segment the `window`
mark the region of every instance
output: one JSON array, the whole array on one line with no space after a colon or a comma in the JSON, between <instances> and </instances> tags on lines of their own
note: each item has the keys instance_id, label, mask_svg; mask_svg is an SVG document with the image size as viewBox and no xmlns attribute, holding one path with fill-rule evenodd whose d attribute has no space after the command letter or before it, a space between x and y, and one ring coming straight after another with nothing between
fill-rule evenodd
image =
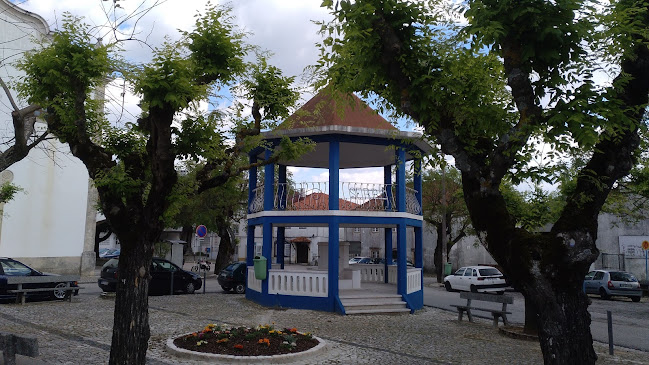
<instances>
[{"instance_id":1,"label":"window","mask_svg":"<svg viewBox=\"0 0 649 365\"><path fill-rule=\"evenodd\" d=\"M4 272L4 275L11 276L26 276L30 275L32 270L28 267L16 261L10 260L2 260L0 263Z\"/></svg>"},{"instance_id":2,"label":"window","mask_svg":"<svg viewBox=\"0 0 649 365\"><path fill-rule=\"evenodd\" d=\"M472 276L473 274L473 270L471 269L466 269L465 274L464 272L464 276Z\"/></svg>"},{"instance_id":3,"label":"window","mask_svg":"<svg viewBox=\"0 0 649 365\"><path fill-rule=\"evenodd\" d=\"M602 280L604 275L604 272L600 271L599 271L595 274L594 279L595 280Z\"/></svg>"}]
</instances>

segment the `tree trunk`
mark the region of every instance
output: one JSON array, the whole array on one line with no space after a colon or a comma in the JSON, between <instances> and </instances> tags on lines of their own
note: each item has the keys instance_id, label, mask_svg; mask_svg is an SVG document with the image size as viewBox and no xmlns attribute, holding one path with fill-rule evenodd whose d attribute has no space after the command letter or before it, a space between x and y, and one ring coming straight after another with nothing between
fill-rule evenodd
<instances>
[{"instance_id":1,"label":"tree trunk","mask_svg":"<svg viewBox=\"0 0 649 365\"><path fill-rule=\"evenodd\" d=\"M227 224L219 224L219 230L220 242L217 256L214 269L214 273L217 274L229 264L232 258L234 252L234 248L232 244L232 240L228 228Z\"/></svg>"},{"instance_id":2,"label":"tree trunk","mask_svg":"<svg viewBox=\"0 0 649 365\"><path fill-rule=\"evenodd\" d=\"M435 271L437 278L437 283L442 283L444 275L443 274L444 265L442 262L443 255L442 257L442 229L441 225L435 225L437 233L437 242L434 253L434 259Z\"/></svg>"},{"instance_id":3,"label":"tree trunk","mask_svg":"<svg viewBox=\"0 0 649 365\"><path fill-rule=\"evenodd\" d=\"M186 242L186 243L183 247L183 257L189 254L193 254L191 244L192 237L194 233L194 227L192 226L183 226L182 229L180 239ZM183 261L184 263L184 258Z\"/></svg>"},{"instance_id":4,"label":"tree trunk","mask_svg":"<svg viewBox=\"0 0 649 365\"><path fill-rule=\"evenodd\" d=\"M548 293L548 289L544 284L536 288L527 291L525 297L538 314L539 331L538 332L540 345L544 356L545 365L582 364L595 364L597 357L592 345L593 340L590 330L591 319L587 308L589 304L588 297L581 291L576 291L571 286L561 287L554 285L552 294Z\"/></svg>"},{"instance_id":5,"label":"tree trunk","mask_svg":"<svg viewBox=\"0 0 649 365\"><path fill-rule=\"evenodd\" d=\"M153 242L146 242L142 240L138 242L121 242L121 253L118 268L119 279L116 292L113 330L109 365L135 364L145 364L150 333L148 310L148 291L153 251Z\"/></svg>"}]
</instances>

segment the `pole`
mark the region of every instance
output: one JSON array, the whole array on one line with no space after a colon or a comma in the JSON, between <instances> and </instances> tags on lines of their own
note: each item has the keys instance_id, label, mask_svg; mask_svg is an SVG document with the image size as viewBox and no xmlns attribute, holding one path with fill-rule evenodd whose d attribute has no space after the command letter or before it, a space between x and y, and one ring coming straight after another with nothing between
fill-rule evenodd
<instances>
[{"instance_id":1,"label":"pole","mask_svg":"<svg viewBox=\"0 0 649 365\"><path fill-rule=\"evenodd\" d=\"M203 283L203 294L205 294L206 288L206 272L204 269L203 274L204 274Z\"/></svg>"},{"instance_id":2,"label":"pole","mask_svg":"<svg viewBox=\"0 0 649 365\"><path fill-rule=\"evenodd\" d=\"M648 260L648 256L649 250L645 250L645 280L649 285L649 273Z\"/></svg>"},{"instance_id":3,"label":"pole","mask_svg":"<svg viewBox=\"0 0 649 365\"><path fill-rule=\"evenodd\" d=\"M609 350L609 354L612 355L614 354L613 342L613 338L612 317L612 312L609 310L607 310L608 333Z\"/></svg>"},{"instance_id":4,"label":"pole","mask_svg":"<svg viewBox=\"0 0 649 365\"><path fill-rule=\"evenodd\" d=\"M447 235L446 208L446 199L445 168L445 164L442 164L441 185L442 212L441 217L441 227L442 241L441 239L442 247L442 278L445 274L445 267L448 260L447 255Z\"/></svg>"}]
</instances>

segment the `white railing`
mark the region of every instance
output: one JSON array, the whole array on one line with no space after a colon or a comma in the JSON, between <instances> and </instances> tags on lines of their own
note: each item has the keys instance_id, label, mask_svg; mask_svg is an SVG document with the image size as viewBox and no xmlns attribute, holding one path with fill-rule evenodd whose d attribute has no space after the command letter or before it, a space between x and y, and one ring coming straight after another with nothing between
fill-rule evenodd
<instances>
[{"instance_id":1,"label":"white railing","mask_svg":"<svg viewBox=\"0 0 649 365\"><path fill-rule=\"evenodd\" d=\"M261 293L262 291L262 281L255 278L254 267L248 267L247 280L247 288Z\"/></svg>"},{"instance_id":2,"label":"white railing","mask_svg":"<svg viewBox=\"0 0 649 365\"><path fill-rule=\"evenodd\" d=\"M256 213L260 212L264 210L264 185L259 185L257 188L253 189L252 195L253 194L252 200L250 204L249 209L251 213Z\"/></svg>"},{"instance_id":3,"label":"white railing","mask_svg":"<svg viewBox=\"0 0 649 365\"><path fill-rule=\"evenodd\" d=\"M385 276L385 269L384 265L378 264L355 264L353 268L360 268L361 278L361 282L376 282L383 283Z\"/></svg>"},{"instance_id":4,"label":"white railing","mask_svg":"<svg viewBox=\"0 0 649 365\"><path fill-rule=\"evenodd\" d=\"M343 201L340 207L341 210L381 211L394 211L396 206L394 198L393 185L389 184L365 183L341 182L340 197Z\"/></svg>"},{"instance_id":5,"label":"white railing","mask_svg":"<svg viewBox=\"0 0 649 365\"><path fill-rule=\"evenodd\" d=\"M423 288L421 287L422 273L422 269L418 268L409 268L407 272L407 289L406 293L408 294L419 291Z\"/></svg>"},{"instance_id":6,"label":"white railing","mask_svg":"<svg viewBox=\"0 0 649 365\"><path fill-rule=\"evenodd\" d=\"M324 297L328 296L328 272L292 272L284 270L269 270L268 294L277 294L299 296Z\"/></svg>"},{"instance_id":7,"label":"white railing","mask_svg":"<svg viewBox=\"0 0 649 365\"><path fill-rule=\"evenodd\" d=\"M422 268L407 268L406 287L406 293L409 294L421 290ZM388 268L388 284L397 284L397 265L389 265Z\"/></svg>"},{"instance_id":8,"label":"white railing","mask_svg":"<svg viewBox=\"0 0 649 365\"><path fill-rule=\"evenodd\" d=\"M397 284L397 276L398 274L397 269L397 265L389 265L388 268L388 283L391 284Z\"/></svg>"},{"instance_id":9,"label":"white railing","mask_svg":"<svg viewBox=\"0 0 649 365\"><path fill-rule=\"evenodd\" d=\"M293 186L285 183L277 184L274 201L274 208L281 210L328 210L328 182L303 182L297 183Z\"/></svg>"},{"instance_id":10,"label":"white railing","mask_svg":"<svg viewBox=\"0 0 649 365\"><path fill-rule=\"evenodd\" d=\"M421 206L417 198L417 191L413 189L409 188L406 188L406 212L413 214L420 214L422 211Z\"/></svg>"},{"instance_id":11,"label":"white railing","mask_svg":"<svg viewBox=\"0 0 649 365\"><path fill-rule=\"evenodd\" d=\"M370 211L396 211L396 184L363 183L341 182L339 192L340 201L339 210ZM316 210L329 210L329 187L327 182L303 182L291 184L283 183L275 185L274 199L273 206L275 210L301 211ZM257 213L264 210L264 185L260 184L252 192L253 196L249 207L250 213ZM421 214L422 210L421 205L417 199L417 191L406 187L406 212L413 214Z\"/></svg>"}]
</instances>

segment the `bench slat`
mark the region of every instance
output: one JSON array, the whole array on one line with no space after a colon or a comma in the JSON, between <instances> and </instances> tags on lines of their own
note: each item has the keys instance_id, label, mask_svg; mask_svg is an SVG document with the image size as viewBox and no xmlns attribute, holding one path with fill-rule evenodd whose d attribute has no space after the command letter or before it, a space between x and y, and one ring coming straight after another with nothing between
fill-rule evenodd
<instances>
[{"instance_id":1,"label":"bench slat","mask_svg":"<svg viewBox=\"0 0 649 365\"><path fill-rule=\"evenodd\" d=\"M80 276L76 275L63 275L59 276L7 276L7 284L24 284L41 283L45 283L68 282L79 281Z\"/></svg>"},{"instance_id":2,"label":"bench slat","mask_svg":"<svg viewBox=\"0 0 649 365\"><path fill-rule=\"evenodd\" d=\"M60 290L71 291L75 291L81 289L83 289L79 287L62 287L58 288L35 288L23 289L7 290L8 293L23 293L38 292L53 291Z\"/></svg>"}]
</instances>

